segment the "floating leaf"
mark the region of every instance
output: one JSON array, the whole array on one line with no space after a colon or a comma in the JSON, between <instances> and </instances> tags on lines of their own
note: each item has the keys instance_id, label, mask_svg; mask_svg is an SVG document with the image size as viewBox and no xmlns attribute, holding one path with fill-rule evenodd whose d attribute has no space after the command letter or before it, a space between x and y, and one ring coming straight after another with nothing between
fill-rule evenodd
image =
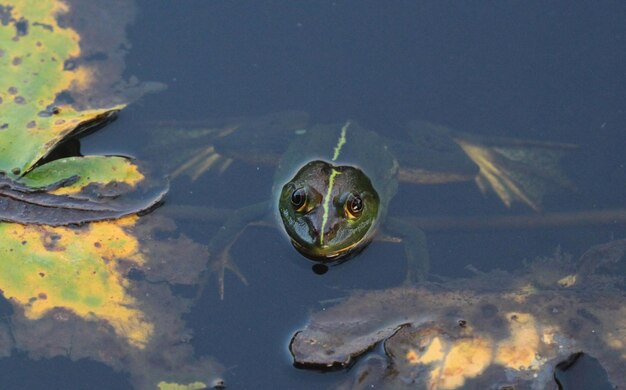
<instances>
[{"instance_id":1,"label":"floating leaf","mask_svg":"<svg viewBox=\"0 0 626 390\"><path fill-rule=\"evenodd\" d=\"M144 176L130 159L118 156L88 156L84 157L71 157L55 160L35 168L23 177L16 181L32 188L45 188L57 182L77 176L77 180L70 185L65 185L50 192L57 195L76 194L89 185L96 184L105 185L115 182L124 183L133 187L143 180Z\"/></svg>"},{"instance_id":2,"label":"floating leaf","mask_svg":"<svg viewBox=\"0 0 626 390\"><path fill-rule=\"evenodd\" d=\"M79 36L73 29L59 27L56 15L69 11L64 2L56 1L23 0L25 1L0 2L0 11L3 21L0 31L0 107L2 114L0 126L2 130L0 141L0 170L15 177L28 170L60 141L78 129L86 129L79 124L90 121L122 106L77 112L69 104L58 104L57 95L78 85L88 85L90 75L79 68L71 69L71 61L80 55Z\"/></svg>"},{"instance_id":3,"label":"floating leaf","mask_svg":"<svg viewBox=\"0 0 626 390\"><path fill-rule=\"evenodd\" d=\"M200 390L208 388L207 384L200 382L195 382L187 384L183 384L166 382L159 382L158 385L159 390Z\"/></svg>"},{"instance_id":4,"label":"floating leaf","mask_svg":"<svg viewBox=\"0 0 626 390\"><path fill-rule=\"evenodd\" d=\"M144 185L144 176L132 161L122 157L90 156L88 157L73 157L56 160L35 169L16 182L0 176L0 219L6 221L18 221L22 223L34 223L55 226L118 218L136 213L149 207L160 201L167 191L167 186L152 187ZM141 190L136 188L141 183Z\"/></svg>"},{"instance_id":5,"label":"floating leaf","mask_svg":"<svg viewBox=\"0 0 626 390\"><path fill-rule=\"evenodd\" d=\"M3 21L0 27L0 77L0 171L5 176L3 196L0 202L0 219L7 221L58 225L116 218L148 209L159 202L167 191L164 185L150 194L136 192L139 183L145 181L143 175L131 160L120 157L72 157L37 165L63 140L103 125L112 119L123 104L102 108L79 110L63 100L71 101L73 91L87 91L90 84L95 82L95 68L76 65L81 53L80 37L74 29L58 22L58 17L69 12L69 6L62 1L0 1L0 15ZM40 189L35 192L23 190L28 187ZM48 191L52 185L55 191Z\"/></svg>"},{"instance_id":6,"label":"floating leaf","mask_svg":"<svg viewBox=\"0 0 626 390\"><path fill-rule=\"evenodd\" d=\"M105 363L115 369L130 372L133 383L137 388L156 389L159 382L180 384L213 383L221 378L222 367L213 360L195 358L191 344L184 341L190 339L190 333L181 317L193 303L192 299L176 296L172 286L197 286L207 265L208 249L177 232L173 221L152 214L141 218L135 216L113 221L94 222L77 227L24 226L12 223L0 224L0 234L11 238L0 243L0 286L4 295L14 304L15 310L10 318L11 330L6 346L27 352L33 358L65 356L73 360L88 358ZM176 254L178 260L179 267L172 265L172 254ZM6 340L0 323L0 342ZM155 234L162 238L155 240Z\"/></svg>"},{"instance_id":7,"label":"floating leaf","mask_svg":"<svg viewBox=\"0 0 626 390\"><path fill-rule=\"evenodd\" d=\"M24 351L34 358L64 356L74 359L90 358L131 373L133 384L138 388L157 388L159 383L178 383L189 387L219 379L220 365L208 358L196 359L190 344L185 342L190 336L181 317L192 301L172 293L169 283L195 285L207 266L208 250L183 236L174 234L175 227L171 221L134 215L159 203L168 188L163 182L154 184L134 160L119 156L59 156L57 146L69 138L107 124L124 105L125 87L133 90L128 94L137 96L143 91L138 83L125 83L120 79L123 67L119 48L123 46L125 25L129 19L128 15L116 17L98 1L18 0L0 0L0 219L13 222L0 222L0 291L13 305L13 312L7 321L11 328L0 323L0 356L7 356L13 348ZM85 60L84 47L91 56L95 47L106 59L115 58L113 66L106 60ZM151 233L155 230L169 230L171 237L157 242ZM186 259L184 266L170 266L172 252ZM115 10L132 8L128 1L109 4ZM90 32L90 18L98 28ZM115 85L116 97L106 96L113 90ZM149 282L146 278L158 279L158 283ZM81 24L80 36L75 24Z\"/></svg>"},{"instance_id":8,"label":"floating leaf","mask_svg":"<svg viewBox=\"0 0 626 390\"><path fill-rule=\"evenodd\" d=\"M141 266L145 261L140 254L138 241L124 229L134 223L137 217L130 217L122 221L94 223L80 227L52 227L14 224L0 224L0 251L3 261L0 265L0 283L4 296L24 307L26 317L37 320L54 307L68 307L78 316L104 319L123 337L136 347L143 347L152 333L152 325L146 322L141 312L134 308L135 302L125 291L128 281L117 270L117 261L122 258Z\"/></svg>"}]
</instances>

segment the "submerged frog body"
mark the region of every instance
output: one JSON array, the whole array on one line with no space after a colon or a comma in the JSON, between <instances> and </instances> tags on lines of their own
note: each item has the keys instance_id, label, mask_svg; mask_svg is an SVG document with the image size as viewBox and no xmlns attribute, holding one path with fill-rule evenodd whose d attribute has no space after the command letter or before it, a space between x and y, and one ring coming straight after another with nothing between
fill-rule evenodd
<instances>
[{"instance_id":1,"label":"submerged frog body","mask_svg":"<svg viewBox=\"0 0 626 390\"><path fill-rule=\"evenodd\" d=\"M354 379L339 388L434 389L479 388L484 389L542 389L554 387L554 370L559 363L577 358L582 353L595 357L607 372L609 381L618 388L626 386L626 374L623 369L626 359L626 294L623 289L623 264L618 263L626 251L626 239L591 248L581 259L576 273L571 274L571 264L562 258L537 260L523 275L512 275L501 271L479 275L473 279L455 280L441 284L421 284L416 286L355 293L341 303L314 313L305 328L294 335L289 346L296 366L323 370L347 368L379 342L384 343L384 354L371 356L356 365ZM595 270L607 267L609 272L602 275Z\"/></svg>"},{"instance_id":2,"label":"submerged frog body","mask_svg":"<svg viewBox=\"0 0 626 390\"><path fill-rule=\"evenodd\" d=\"M538 211L544 193L553 187L569 185L559 171L556 163L571 145L563 145L502 139L487 140L451 130L426 122L414 121L407 126L410 142L386 139L377 133L363 128L354 121L328 125L309 125L306 114L290 112L221 123L215 128L191 132L211 143L174 172L173 177L185 172L196 178L214 166L223 171L236 159L276 166L271 204L264 203L246 209L247 218L238 213L212 240L209 246L225 260L228 256L226 252L246 224L267 214L269 210L274 210L295 248L305 256L318 261L331 262L343 259L360 251L370 242L381 228L404 241L410 268L409 279L420 280L427 272L427 255L421 230L399 218L387 215L389 203L396 193L399 182L430 184L474 180L483 191L493 190L507 206L518 200Z\"/></svg>"}]
</instances>

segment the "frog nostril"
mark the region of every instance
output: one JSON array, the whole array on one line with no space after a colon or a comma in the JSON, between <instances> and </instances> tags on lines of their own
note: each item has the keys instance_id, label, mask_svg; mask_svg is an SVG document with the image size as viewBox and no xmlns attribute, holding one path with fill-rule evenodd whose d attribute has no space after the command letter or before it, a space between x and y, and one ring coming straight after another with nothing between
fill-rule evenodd
<instances>
[{"instance_id":1,"label":"frog nostril","mask_svg":"<svg viewBox=\"0 0 626 390\"><path fill-rule=\"evenodd\" d=\"M339 225L335 225L333 226L328 228L323 232L324 238L324 242L327 243L334 239L337 233Z\"/></svg>"},{"instance_id":2,"label":"frog nostril","mask_svg":"<svg viewBox=\"0 0 626 390\"><path fill-rule=\"evenodd\" d=\"M309 223L309 227L308 232L312 242L316 242L319 240L320 234L316 227L314 225L310 224Z\"/></svg>"}]
</instances>

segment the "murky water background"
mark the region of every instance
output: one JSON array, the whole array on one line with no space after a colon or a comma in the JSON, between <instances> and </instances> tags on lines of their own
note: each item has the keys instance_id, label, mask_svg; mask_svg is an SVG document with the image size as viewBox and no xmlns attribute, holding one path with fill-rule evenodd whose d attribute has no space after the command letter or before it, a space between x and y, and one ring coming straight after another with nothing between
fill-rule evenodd
<instances>
[{"instance_id":1,"label":"murky water background","mask_svg":"<svg viewBox=\"0 0 626 390\"><path fill-rule=\"evenodd\" d=\"M313 123L356 119L364 126L386 131L387 136L400 138L403 124L412 119L426 119L461 131L580 144L563 165L579 190L552 195L544 202L547 212L620 208L626 195L624 157L626 118L626 51L626 4L611 2L593 3L487 2L471 5L441 2L223 2L191 1L183 3L139 1L137 20L127 33L133 45L127 58L127 74L169 85L166 91L148 96L124 110L117 122L81 142L84 154L114 153L140 156L150 130L148 122L158 120L190 120L262 114L291 109L309 111ZM226 299L220 302L214 277L187 318L197 355L213 355L229 369L225 378L229 388L321 388L348 374L341 372L323 374L293 369L287 347L290 338L322 301L340 298L352 289L384 288L398 285L404 279L405 265L402 246L375 242L361 256L320 276L310 271L311 263L296 253L277 230L251 226L239 240L231 253L251 285L244 286L231 274L226 277ZM468 276L467 264L482 270L519 268L524 260L552 254L557 247L577 257L590 246L625 236L624 225L594 227L438 233L428 235L433 274L449 277ZM234 208L262 200L270 196L272 169L234 164L224 176L208 175L193 183L186 179L175 181L165 206L176 204ZM531 211L519 205L508 211L494 196L483 197L472 183L402 188L391 204L391 215L446 216L524 214ZM70 363L61 359L37 363L18 357L0 360L0 375L5 389L28 383L28 388L128 388L125 378L96 363ZM187 235L204 243L217 227L181 221Z\"/></svg>"}]
</instances>

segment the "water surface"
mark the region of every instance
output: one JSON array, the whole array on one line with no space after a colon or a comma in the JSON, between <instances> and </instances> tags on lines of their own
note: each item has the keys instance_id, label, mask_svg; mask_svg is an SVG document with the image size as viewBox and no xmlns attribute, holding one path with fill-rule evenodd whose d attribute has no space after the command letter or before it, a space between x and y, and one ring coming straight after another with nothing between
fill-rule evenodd
<instances>
[{"instance_id":1,"label":"water surface","mask_svg":"<svg viewBox=\"0 0 626 390\"><path fill-rule=\"evenodd\" d=\"M169 85L166 91L147 96L124 110L117 123L81 141L84 154L111 153L141 155L152 121L188 121L237 116L251 116L292 109L310 112L313 123L343 121L349 117L390 137L402 138L402 126L411 119L425 119L471 133L573 143L582 146L564 162L564 168L579 190L551 195L545 201L545 211L567 211L620 208L626 195L623 151L626 122L625 26L626 4L609 2L598 3L486 2L471 5L448 2L267 2L221 2L191 1L183 3L139 1L136 21L127 32L133 45L127 57L127 74ZM320 302L343 297L353 289L388 288L400 284L404 277L403 247L388 243L373 243L363 254L319 277L310 271L311 263L296 253L278 230L251 226L233 248L232 255L251 285L245 286L231 274L226 279L226 298L221 302L213 278L187 318L197 355L212 355L229 368L225 378L229 388L322 388L350 374L343 372L323 374L293 369L287 347L292 334L304 325L311 310L320 310ZM612 224L592 227L432 233L428 235L433 274L449 277L470 276L467 265L483 270L519 268L524 260L552 254L557 247L577 257L590 246L625 236L624 225ZM174 182L166 205L181 204L232 209L268 197L272 184L272 169L234 164L224 176L207 175L194 182L183 179ZM402 188L391 204L391 214L403 213L408 206L418 216L463 216L532 213L520 204L508 210L492 195L483 197L472 183ZM9 389L28 375L37 377L31 388L116 388L128 387L124 377L105 368L52 362L27 363L26 371L13 369L18 358L0 361L0 384ZM216 227L186 222L183 229L191 238L204 243ZM69 370L62 378L51 374Z\"/></svg>"}]
</instances>

